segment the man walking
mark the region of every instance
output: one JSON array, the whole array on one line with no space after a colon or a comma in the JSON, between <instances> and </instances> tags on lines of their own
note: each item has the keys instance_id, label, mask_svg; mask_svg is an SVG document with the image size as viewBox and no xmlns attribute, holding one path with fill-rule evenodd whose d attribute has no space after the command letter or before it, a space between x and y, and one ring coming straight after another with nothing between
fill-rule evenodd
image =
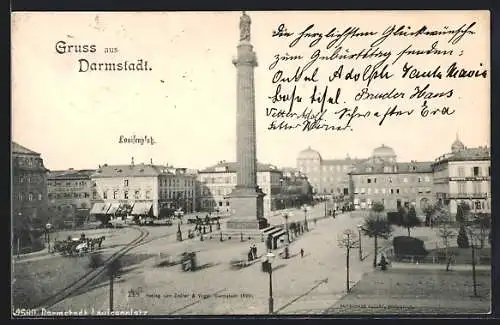
<instances>
[{"instance_id":1,"label":"man walking","mask_svg":"<svg viewBox=\"0 0 500 325\"><path fill-rule=\"evenodd\" d=\"M300 251L301 258L305 257L304 256L304 251L302 247Z\"/></svg>"}]
</instances>

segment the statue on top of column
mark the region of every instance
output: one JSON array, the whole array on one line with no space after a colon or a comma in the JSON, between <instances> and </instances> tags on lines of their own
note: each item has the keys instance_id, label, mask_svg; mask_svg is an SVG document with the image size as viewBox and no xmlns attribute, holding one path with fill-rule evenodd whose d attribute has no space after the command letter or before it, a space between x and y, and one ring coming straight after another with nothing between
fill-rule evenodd
<instances>
[{"instance_id":1,"label":"statue on top of column","mask_svg":"<svg viewBox=\"0 0 500 325\"><path fill-rule=\"evenodd\" d=\"M240 41L250 41L250 28L251 20L249 16L247 15L245 11L243 11L243 13L241 17L240 18Z\"/></svg>"}]
</instances>

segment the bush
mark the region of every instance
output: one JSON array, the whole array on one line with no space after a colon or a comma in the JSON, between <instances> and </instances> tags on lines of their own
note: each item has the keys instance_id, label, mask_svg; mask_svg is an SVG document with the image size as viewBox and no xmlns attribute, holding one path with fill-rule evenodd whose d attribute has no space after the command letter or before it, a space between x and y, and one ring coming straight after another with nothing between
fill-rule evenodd
<instances>
[{"instance_id":1,"label":"bush","mask_svg":"<svg viewBox=\"0 0 500 325\"><path fill-rule=\"evenodd\" d=\"M424 242L417 238L405 236L398 236L393 239L394 253L396 258L409 257L407 256L419 257L423 258L423 257L427 256L428 252L424 246Z\"/></svg>"},{"instance_id":2,"label":"bush","mask_svg":"<svg viewBox=\"0 0 500 325\"><path fill-rule=\"evenodd\" d=\"M459 248L468 248L469 246L469 242L467 234L464 226L462 225L461 224L460 229L457 238L457 243Z\"/></svg>"}]
</instances>

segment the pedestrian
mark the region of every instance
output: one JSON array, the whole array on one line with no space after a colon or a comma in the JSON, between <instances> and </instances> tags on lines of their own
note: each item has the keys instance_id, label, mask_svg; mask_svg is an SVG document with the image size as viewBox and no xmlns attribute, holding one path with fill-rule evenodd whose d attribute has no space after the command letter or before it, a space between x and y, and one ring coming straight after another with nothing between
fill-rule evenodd
<instances>
[{"instance_id":1,"label":"pedestrian","mask_svg":"<svg viewBox=\"0 0 500 325\"><path fill-rule=\"evenodd\" d=\"M301 257L302 259L304 256L304 251L302 247L300 251Z\"/></svg>"}]
</instances>

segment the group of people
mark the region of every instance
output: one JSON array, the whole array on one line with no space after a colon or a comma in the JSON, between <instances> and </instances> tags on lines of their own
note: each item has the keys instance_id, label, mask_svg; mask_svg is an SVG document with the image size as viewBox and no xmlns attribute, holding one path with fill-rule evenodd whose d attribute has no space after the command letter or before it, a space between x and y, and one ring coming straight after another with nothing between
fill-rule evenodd
<instances>
[{"instance_id":1,"label":"group of people","mask_svg":"<svg viewBox=\"0 0 500 325\"><path fill-rule=\"evenodd\" d=\"M249 248L248 257L248 261L252 261L256 259L257 259L257 248L255 244L254 244Z\"/></svg>"}]
</instances>

